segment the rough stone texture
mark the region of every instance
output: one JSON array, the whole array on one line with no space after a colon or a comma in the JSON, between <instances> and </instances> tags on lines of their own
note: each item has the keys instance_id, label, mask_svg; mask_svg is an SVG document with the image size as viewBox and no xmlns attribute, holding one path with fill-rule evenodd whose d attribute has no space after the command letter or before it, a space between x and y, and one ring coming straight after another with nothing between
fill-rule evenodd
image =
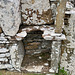
<instances>
[{"instance_id":1,"label":"rough stone texture","mask_svg":"<svg viewBox=\"0 0 75 75\"><path fill-rule=\"evenodd\" d=\"M8 43L4 42L4 40L2 41L2 40L0 40L2 42L0 43L0 69L17 70L17 71L20 71L20 68L21 68L21 63L22 63L23 57L24 56L24 46L23 46L23 43L21 41L20 42L17 42L17 41L12 41L12 43L9 40ZM4 39L4 38L3 38Z\"/></svg>"},{"instance_id":2,"label":"rough stone texture","mask_svg":"<svg viewBox=\"0 0 75 75\"><path fill-rule=\"evenodd\" d=\"M58 72L58 65L60 58L60 52L61 50L61 67L63 67L71 73L71 75L75 75L75 43L75 9L73 4L71 3L73 2L67 2L67 10L69 10L70 11L66 11L65 14L71 14L71 16L69 20L69 25L67 24L64 29L65 33L66 31L65 35L64 36L61 32L60 34L56 33L55 34L55 29L54 25L53 27L46 24L50 24L53 23L52 19L56 20L56 10L59 0L50 0L51 2L51 4L50 5L49 0L25 0L21 0L22 8L22 20L23 24L25 24L30 25L34 25L32 24L38 25L36 26L30 26L26 27L25 25L19 31L18 30L19 29L20 21L21 23L20 16L19 6L20 4L20 0L0 0L0 69L6 69L6 68L10 70L15 70L13 69L20 71L21 65L24 55L24 48L23 44L21 40L28 35L26 34L30 32L30 31L34 31L39 30L43 32L42 35L42 37L46 40L44 41L51 40L64 40L66 35L67 40L66 41L62 41L62 45L61 49L60 49L61 41L53 41L52 46L51 60L50 58L49 61L51 61L50 67L51 65L49 72L55 73L53 72ZM33 42L28 44L30 44L30 47L25 48L28 50L29 48L34 49L38 47L34 45L39 45L39 43L33 43ZM32 68L32 71L35 70L36 72L40 72L40 71L42 68L42 66L41 66L36 67L35 65L33 70ZM47 47L50 42L48 43L45 42L45 44L46 46L42 43L40 46L42 46ZM29 66L27 70L28 70L31 71L31 68ZM48 63L45 63L45 65L48 65ZM39 47L39 51L41 48ZM37 26L39 25L41 25L41 26ZM34 52L33 50L32 54ZM47 25L42 25L45 24ZM5 36L8 35L10 36ZM40 56L39 58L41 59ZM75 0L71 0L73 1ZM51 7L49 6L51 5ZM29 53L31 53L30 51ZM30 68L30 70L28 69ZM34 46L31 46L32 45ZM37 68L39 69L36 69Z\"/></svg>"},{"instance_id":3,"label":"rough stone texture","mask_svg":"<svg viewBox=\"0 0 75 75\"><path fill-rule=\"evenodd\" d=\"M27 33L31 31L37 31L38 30L43 31L42 37L46 40L65 40L66 39L65 35L61 33L59 34L60 33L55 33L55 28L51 26L47 26L44 25L40 26L32 26L26 27L21 29L20 32L18 32L15 36L16 40L20 40L19 41L23 39L25 36L26 38Z\"/></svg>"},{"instance_id":4,"label":"rough stone texture","mask_svg":"<svg viewBox=\"0 0 75 75\"><path fill-rule=\"evenodd\" d=\"M52 12L50 8L50 5L49 0L21 0L22 8L22 20L23 24L32 25L38 25L45 24L49 24L53 23L52 18Z\"/></svg>"},{"instance_id":5,"label":"rough stone texture","mask_svg":"<svg viewBox=\"0 0 75 75\"><path fill-rule=\"evenodd\" d=\"M11 56L11 63L15 70L20 71L21 65L24 55L24 47L22 42L20 41L21 42L17 42L13 44L9 47Z\"/></svg>"},{"instance_id":6,"label":"rough stone texture","mask_svg":"<svg viewBox=\"0 0 75 75\"><path fill-rule=\"evenodd\" d=\"M51 57L51 67L49 71L49 72L54 73L58 73L58 69L60 60L61 46L61 41L53 41L52 44Z\"/></svg>"},{"instance_id":7,"label":"rough stone texture","mask_svg":"<svg viewBox=\"0 0 75 75\"><path fill-rule=\"evenodd\" d=\"M67 27L66 25L64 29L67 37L67 41L63 41L62 48L62 53L61 56L62 54L61 59L61 67L64 67L65 69L65 70L69 71L71 75L75 75L75 14L71 14L71 16L69 20L69 24Z\"/></svg>"},{"instance_id":8,"label":"rough stone texture","mask_svg":"<svg viewBox=\"0 0 75 75\"><path fill-rule=\"evenodd\" d=\"M12 68L11 61L11 56L9 48L9 44L1 43L0 44L0 69L8 69Z\"/></svg>"},{"instance_id":9,"label":"rough stone texture","mask_svg":"<svg viewBox=\"0 0 75 75\"><path fill-rule=\"evenodd\" d=\"M20 7L20 0L0 0L0 26L5 34L6 35L14 36L17 32L19 28L21 21L20 9L19 5Z\"/></svg>"}]
</instances>

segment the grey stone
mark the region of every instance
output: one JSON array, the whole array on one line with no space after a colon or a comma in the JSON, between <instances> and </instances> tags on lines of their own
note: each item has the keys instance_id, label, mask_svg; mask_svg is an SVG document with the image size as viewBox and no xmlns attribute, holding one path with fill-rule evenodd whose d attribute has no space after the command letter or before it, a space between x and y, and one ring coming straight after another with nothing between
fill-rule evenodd
<instances>
[{"instance_id":1,"label":"grey stone","mask_svg":"<svg viewBox=\"0 0 75 75\"><path fill-rule=\"evenodd\" d=\"M20 4L20 0L0 0L0 26L5 34L6 35L14 36L17 32L19 28L21 21L20 8L19 10L20 6L19 8Z\"/></svg>"},{"instance_id":2,"label":"grey stone","mask_svg":"<svg viewBox=\"0 0 75 75\"><path fill-rule=\"evenodd\" d=\"M7 62L9 60L6 58L0 58L0 61Z\"/></svg>"},{"instance_id":3,"label":"grey stone","mask_svg":"<svg viewBox=\"0 0 75 75\"><path fill-rule=\"evenodd\" d=\"M75 14L71 14L71 16L69 20L69 26L66 27L66 25L64 29L66 33L67 37L68 44L65 40L65 43L61 46L65 47L63 48L63 52L61 58L61 69L63 66L65 70L70 72L71 75L75 75L75 39L71 36L74 36L75 32L75 28L73 20L74 22L75 18Z\"/></svg>"},{"instance_id":4,"label":"grey stone","mask_svg":"<svg viewBox=\"0 0 75 75\"><path fill-rule=\"evenodd\" d=\"M9 51L9 49L4 48L0 48L0 53L4 53Z\"/></svg>"},{"instance_id":5,"label":"grey stone","mask_svg":"<svg viewBox=\"0 0 75 75\"><path fill-rule=\"evenodd\" d=\"M57 73L58 73L58 66L60 65L58 65L60 61L60 56L61 50L60 45L61 47L61 41L53 41L52 44L51 57L51 67L50 72Z\"/></svg>"},{"instance_id":6,"label":"grey stone","mask_svg":"<svg viewBox=\"0 0 75 75\"><path fill-rule=\"evenodd\" d=\"M8 64L3 65L5 64L1 64L0 67L0 69L4 69L8 68L6 69L12 68L12 65Z\"/></svg>"},{"instance_id":7,"label":"grey stone","mask_svg":"<svg viewBox=\"0 0 75 75\"><path fill-rule=\"evenodd\" d=\"M12 65L16 70L20 71L21 65L24 55L24 49L22 41L18 42L17 42L13 44L9 47L11 56L11 61Z\"/></svg>"}]
</instances>

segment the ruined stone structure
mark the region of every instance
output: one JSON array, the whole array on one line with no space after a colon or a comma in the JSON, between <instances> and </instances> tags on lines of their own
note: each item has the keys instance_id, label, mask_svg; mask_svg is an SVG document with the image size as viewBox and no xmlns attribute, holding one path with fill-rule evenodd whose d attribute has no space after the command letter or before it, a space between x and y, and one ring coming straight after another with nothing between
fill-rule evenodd
<instances>
[{"instance_id":1,"label":"ruined stone structure","mask_svg":"<svg viewBox=\"0 0 75 75\"><path fill-rule=\"evenodd\" d=\"M32 72L51 73L58 73L58 68L60 63L61 68L64 67L71 75L75 75L75 54L75 7L74 0L0 0L0 69L16 70L19 71L24 70L27 72ZM43 57L42 58L41 53L48 57L47 59ZM33 56L36 58L34 59L30 58ZM27 64L25 64L29 62L28 61L32 63ZM34 66L32 66L28 65L30 64ZM35 64L39 63L38 64L38 65ZM23 66L27 65L26 66L26 67ZM39 53L39 57L38 55ZM43 58L43 60L41 59ZM33 62L34 60L34 64ZM35 60L36 59L38 60Z\"/></svg>"}]
</instances>

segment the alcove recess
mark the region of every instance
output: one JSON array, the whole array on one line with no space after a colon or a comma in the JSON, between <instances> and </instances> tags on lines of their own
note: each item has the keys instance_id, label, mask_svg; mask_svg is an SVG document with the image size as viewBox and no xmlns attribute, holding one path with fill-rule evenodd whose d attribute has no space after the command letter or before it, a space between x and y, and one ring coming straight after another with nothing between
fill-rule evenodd
<instances>
[{"instance_id":1,"label":"alcove recess","mask_svg":"<svg viewBox=\"0 0 75 75\"><path fill-rule=\"evenodd\" d=\"M51 49L52 41L46 40L42 37L43 32L40 30L34 30L36 31L32 31L28 32L26 37L22 40L23 42L25 51L24 56L22 63L21 67L22 65L22 70L25 71L29 71L26 69L30 68L34 69L34 70L30 70L34 72L35 72L35 70L34 67L32 66L36 66L38 68L40 65L40 67L44 66L41 70L41 72L48 72L50 68L50 60L47 59L50 59L51 51ZM37 68L36 72L39 72L39 71Z\"/></svg>"}]
</instances>

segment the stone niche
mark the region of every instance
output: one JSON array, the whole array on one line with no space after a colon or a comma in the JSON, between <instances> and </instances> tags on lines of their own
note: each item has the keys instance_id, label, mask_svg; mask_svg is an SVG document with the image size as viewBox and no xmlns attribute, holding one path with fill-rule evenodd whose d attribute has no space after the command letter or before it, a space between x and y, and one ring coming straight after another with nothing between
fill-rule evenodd
<instances>
[{"instance_id":1,"label":"stone niche","mask_svg":"<svg viewBox=\"0 0 75 75\"><path fill-rule=\"evenodd\" d=\"M51 53L51 49L52 41L48 40L45 40L42 36L43 32L39 30L35 31L33 31L29 32L25 38L23 40L25 52L24 57L22 63L22 68L21 66L22 71L23 71L27 72L25 71L32 72L38 72L45 73L43 72L48 73L50 68L51 62L52 61L48 59L51 59L51 55L50 57Z\"/></svg>"},{"instance_id":2,"label":"stone niche","mask_svg":"<svg viewBox=\"0 0 75 75\"><path fill-rule=\"evenodd\" d=\"M14 40L16 40L16 44L15 42L11 47L10 45L11 52L12 50L11 54L12 52L11 58L12 64L16 71L17 70L21 70L27 72L32 72L49 73L49 72L52 73L58 72L58 65L60 57L60 53L61 49L60 50L61 42L60 40L65 39L65 36L62 34L55 33L55 31L54 27L52 27L48 25L46 26L47 25L43 25L41 26L26 26L22 28L22 26L19 30L17 34L13 37L10 38L12 39L8 38L13 41ZM59 41L54 41L54 40L58 40ZM13 55L14 53L14 57ZM14 46L16 47L13 47Z\"/></svg>"},{"instance_id":3,"label":"stone niche","mask_svg":"<svg viewBox=\"0 0 75 75\"><path fill-rule=\"evenodd\" d=\"M58 66L60 54L61 48L60 50L61 42L62 41L51 41L54 39L60 39L58 38L60 37L61 40L62 39L62 35L58 36L60 35L56 34L56 36L54 32L52 36L51 31L55 31L54 30L51 26L49 29L47 29L49 28L45 26L39 27L38 26L30 27L28 25L27 29L26 27L20 30L21 31L17 33L14 37L6 36L2 33L0 35L0 69L3 69L14 70L28 72L34 72L45 73L43 72L48 73L53 73L58 72ZM52 29L50 30L49 30L50 28ZM45 33L48 32L48 34Z\"/></svg>"},{"instance_id":4,"label":"stone niche","mask_svg":"<svg viewBox=\"0 0 75 75\"><path fill-rule=\"evenodd\" d=\"M50 36L49 39L50 40L46 40L46 38L48 39L47 37L45 38L42 36L45 36L43 35L48 36L44 34L44 32L38 29L34 29L38 27L32 27L32 30L30 31L28 31L29 27L27 28L25 28L21 30L27 31L25 30L27 29L28 32L27 33L26 37L25 35L24 38L20 39L18 39L18 37L17 38L18 40L19 41L17 41L11 45L9 49L10 49L11 57L11 64L14 66L12 66L15 70L27 72L31 72L46 73L54 73L56 72L57 74L58 70L58 65L60 57L60 53L61 49L60 50L61 42L62 41L52 41ZM23 37L22 35L25 34L21 32L17 34L17 36ZM60 38L62 38L61 36Z\"/></svg>"}]
</instances>

